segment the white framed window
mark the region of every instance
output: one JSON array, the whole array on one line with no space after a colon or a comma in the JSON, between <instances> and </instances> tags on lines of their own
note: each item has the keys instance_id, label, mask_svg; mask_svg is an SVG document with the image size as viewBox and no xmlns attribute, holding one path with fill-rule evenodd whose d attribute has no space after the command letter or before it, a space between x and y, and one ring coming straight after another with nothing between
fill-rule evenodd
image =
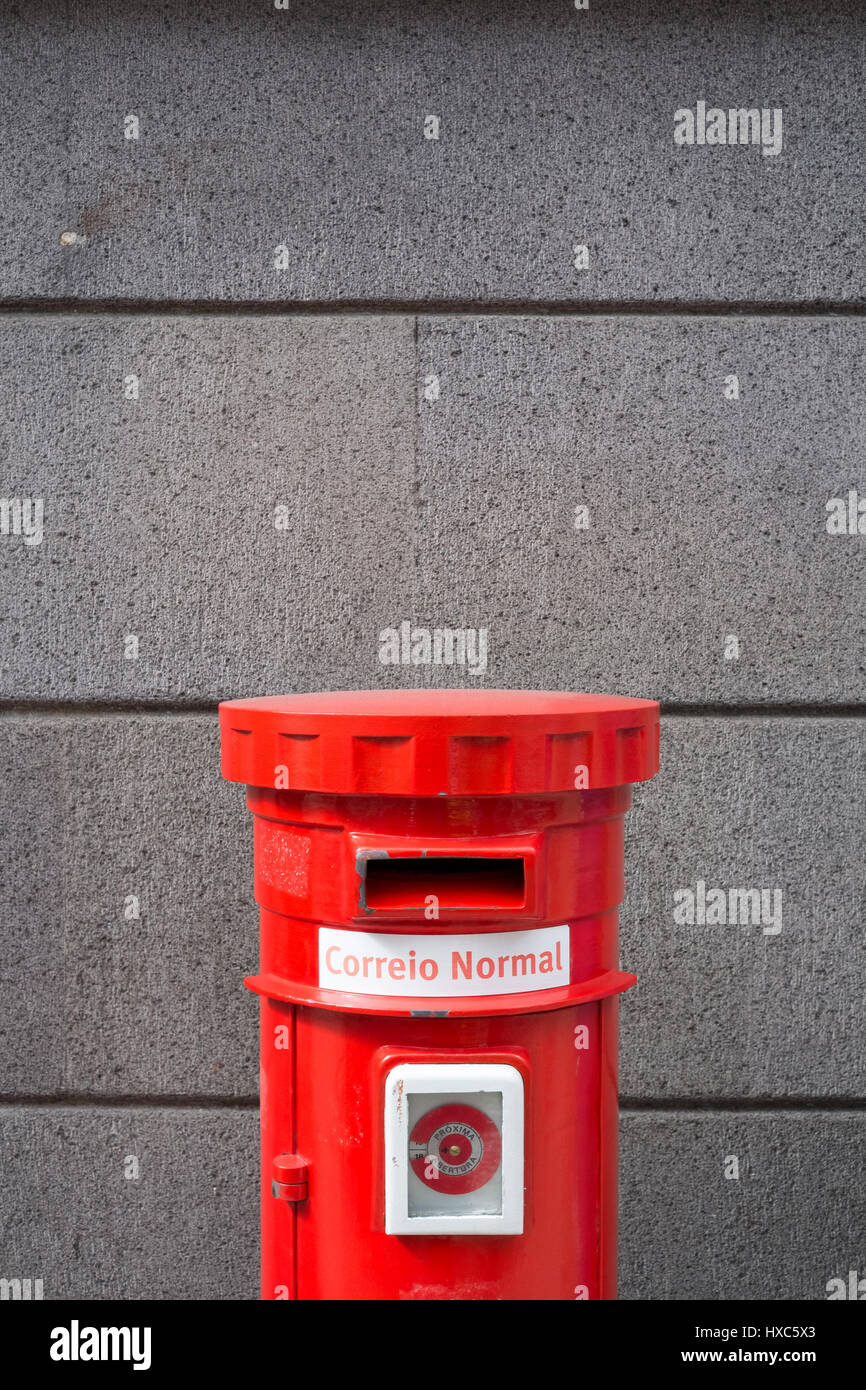
<instances>
[{"instance_id":1,"label":"white framed window","mask_svg":"<svg viewBox=\"0 0 866 1390\"><path fill-rule=\"evenodd\" d=\"M393 1068L386 1077L384 1128L386 1233L391 1234L520 1234L523 1230L524 1196L524 1088L522 1074L508 1063L405 1063Z\"/></svg>"}]
</instances>

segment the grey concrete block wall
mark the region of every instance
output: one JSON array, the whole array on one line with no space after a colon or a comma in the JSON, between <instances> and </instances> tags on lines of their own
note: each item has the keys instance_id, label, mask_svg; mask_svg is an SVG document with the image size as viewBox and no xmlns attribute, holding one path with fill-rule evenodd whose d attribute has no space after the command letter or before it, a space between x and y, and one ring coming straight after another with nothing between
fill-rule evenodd
<instances>
[{"instance_id":1,"label":"grey concrete block wall","mask_svg":"<svg viewBox=\"0 0 866 1390\"><path fill-rule=\"evenodd\" d=\"M324 0L277 10L270 0L180 8L160 0L131 7L118 0L22 4L5 24L3 100L21 136L8 158L3 201L4 271L0 286L8 297L210 301L505 300L557 302L863 302L864 260L859 228L863 142L859 108L861 16L856 3L760 0L710 7L687 0L593 4L582 13L562 0L438 0L411 14L396 0ZM780 155L738 144L674 146L675 113L703 101L708 108L783 110ZM575 245L588 247L589 265L576 270ZM438 139L424 139L425 120L438 117ZM138 139L126 138L128 116L138 119ZM36 205L29 194L36 175L44 192Z\"/></svg>"},{"instance_id":2,"label":"grey concrete block wall","mask_svg":"<svg viewBox=\"0 0 866 1390\"><path fill-rule=\"evenodd\" d=\"M866 943L859 925L866 895L861 823L866 774L862 720L839 718L727 718L665 718L662 729L664 756L657 780L635 788L633 809L627 820L627 893L622 918L621 953L624 964L638 975L638 987L621 1004L621 1093L628 1098L834 1099L866 1099L862 1030ZM744 911L730 890L762 894ZM702 920L698 900L702 893L706 904Z\"/></svg>"},{"instance_id":3,"label":"grey concrete block wall","mask_svg":"<svg viewBox=\"0 0 866 1390\"><path fill-rule=\"evenodd\" d=\"M4 786L11 792L0 836L5 923L0 1020L6 1096L253 1097L258 1084L256 1005L241 983L257 964L257 925L251 901L252 847L242 796L219 779L218 733L213 718L32 716L0 719L0 760Z\"/></svg>"},{"instance_id":4,"label":"grey concrete block wall","mask_svg":"<svg viewBox=\"0 0 866 1390\"><path fill-rule=\"evenodd\" d=\"M580 687L649 689L662 700L685 703L856 702L864 690L863 537L827 533L828 499L846 496L861 475L866 412L858 365L864 342L860 319L636 317L472 317L423 319L418 334L419 376L437 375L439 398L420 404L419 556L421 623L447 610L488 628L491 671L498 685L557 685L567 670ZM728 637L739 640L738 659L725 659Z\"/></svg>"},{"instance_id":5,"label":"grey concrete block wall","mask_svg":"<svg viewBox=\"0 0 866 1390\"><path fill-rule=\"evenodd\" d=\"M624 1113L621 1123L620 1166L620 1296L627 1299L814 1300L838 1297L838 1281L850 1288L850 1270L862 1271L862 1237L866 1212L861 1174L866 1124L862 1111L813 1114L777 1110L768 1112Z\"/></svg>"},{"instance_id":6,"label":"grey concrete block wall","mask_svg":"<svg viewBox=\"0 0 866 1390\"><path fill-rule=\"evenodd\" d=\"M8 698L206 701L243 688L284 689L299 670L313 689L427 678L380 665L378 632L401 621L487 628L487 679L500 686L571 684L646 689L671 702L858 702L864 686L863 536L827 533L828 501L844 500L860 475L866 411L862 387L866 346L861 320L661 317L404 316L168 317L15 313L0 320L0 428L11 495L44 498L43 541L4 546L3 694ZM138 659L126 660L127 637L138 640ZM737 660L725 655L730 636L740 644ZM736 376L738 399L725 395Z\"/></svg>"},{"instance_id":7,"label":"grey concrete block wall","mask_svg":"<svg viewBox=\"0 0 866 1390\"><path fill-rule=\"evenodd\" d=\"M376 664L376 635L411 592L414 465L412 320L404 318L201 319L16 315L0 320L4 452L11 495L44 498L44 539L40 546L8 545L1 554L4 581L3 694L16 698L211 701L245 686L284 688L302 671L323 688L353 684L353 675ZM127 660L127 637L137 638L138 659Z\"/></svg>"},{"instance_id":8,"label":"grey concrete block wall","mask_svg":"<svg viewBox=\"0 0 866 1390\"><path fill-rule=\"evenodd\" d=\"M863 499L863 137L859 93L866 14L857 3L538 3L438 0L417 10L388 0L193 5L25 0L0 17L0 228L0 499L0 925L0 1277L43 1279L45 1297L253 1298L257 1281L257 1003L241 986L257 955L249 822L240 789L219 782L215 702L249 693L430 683L429 669L381 665L379 631L402 621L488 628L487 667L435 673L452 684L604 689L663 699L662 773L634 794L621 955L640 983L622 1003L621 1293L626 1299L826 1298L828 1281L866 1267L860 1199L866 1082L862 1047L864 722ZM782 110L781 147L674 143L675 111L696 106ZM730 890L767 894L756 921L727 913ZM15 525L13 502L41 498L40 536ZM723 890L726 920L703 920L712 890Z\"/></svg>"},{"instance_id":9,"label":"grey concrete block wall","mask_svg":"<svg viewBox=\"0 0 866 1390\"><path fill-rule=\"evenodd\" d=\"M7 1278L41 1280L44 1299L214 1299L249 1298L256 1286L258 1201L257 1117L253 1109L176 1107L34 1106L0 1107L0 1150L4 1180L3 1260Z\"/></svg>"}]
</instances>

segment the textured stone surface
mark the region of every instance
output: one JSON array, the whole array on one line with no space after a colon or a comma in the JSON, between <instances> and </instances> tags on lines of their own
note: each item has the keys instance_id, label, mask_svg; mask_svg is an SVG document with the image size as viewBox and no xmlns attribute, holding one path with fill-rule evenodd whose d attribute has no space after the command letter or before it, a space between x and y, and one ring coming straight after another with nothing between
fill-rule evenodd
<instances>
[{"instance_id":1,"label":"textured stone surface","mask_svg":"<svg viewBox=\"0 0 866 1390\"><path fill-rule=\"evenodd\" d=\"M189 701L301 687L328 688L369 684L381 676L376 635L403 601L411 571L414 402L411 319L361 317L281 320L40 316L0 320L0 439L3 451L3 497L44 497L44 539L38 546L12 535L0 538L3 692L7 696ZM133 374L139 380L139 399L127 399L125 383ZM128 636L138 636L138 659L127 659Z\"/></svg>"},{"instance_id":2,"label":"textured stone surface","mask_svg":"<svg viewBox=\"0 0 866 1390\"><path fill-rule=\"evenodd\" d=\"M241 789L219 781L216 721L203 716L31 717L0 720L5 805L0 843L3 883L2 921L4 1090L8 1094L253 1095L256 1087L257 1011L241 982L257 962L250 826ZM625 1097L863 1096L861 1029L864 946L857 922L864 889L858 825L850 810L863 802L864 754L860 721L845 719L665 719L661 773L636 793L628 829L627 888L622 937L622 961L639 975L639 987L623 1001L621 1085ZM774 923L710 925L676 923L674 893L702 880L709 887L780 890L780 932L763 931ZM139 897L140 920L125 919L127 898Z\"/></svg>"},{"instance_id":3,"label":"textured stone surface","mask_svg":"<svg viewBox=\"0 0 866 1390\"><path fill-rule=\"evenodd\" d=\"M8 296L263 301L405 299L588 301L850 301L863 300L861 54L866 17L856 4L782 0L723 6L636 0L579 11L560 0L526 6L518 0L440 0L410 12L395 0L360 6L340 0L277 8L254 0L230 6L23 1L2 19L4 128L10 129L0 180L4 257L0 293ZM782 109L783 151L765 158L759 146L675 146L674 112L703 100L708 106ZM589 269L573 268L576 244L589 247ZM423 138L429 115L440 119L439 140ZM138 116L139 139L124 139L126 117ZM285 270L273 268L277 247L285 247Z\"/></svg>"},{"instance_id":4,"label":"textured stone surface","mask_svg":"<svg viewBox=\"0 0 866 1390\"><path fill-rule=\"evenodd\" d=\"M220 781L217 723L215 717L37 717L0 719L0 761L4 802L0 823L0 943L0 1045L3 1055L3 1094L251 1096L257 1092L258 1007L242 980L258 966L257 913L253 899L251 822L243 804L243 790ZM138 899L139 919L127 917L133 895Z\"/></svg>"},{"instance_id":5,"label":"textured stone surface","mask_svg":"<svg viewBox=\"0 0 866 1390\"><path fill-rule=\"evenodd\" d=\"M866 745L859 719L665 719L662 728L660 773L653 782L635 789L634 806L627 820L627 888L621 951L624 964L639 976L639 985L622 1003L621 1094L646 1097L864 1097L862 1006L866 951L860 920L866 890L859 809L866 798ZM674 920L676 891L696 888L699 880L710 887L779 890L781 911L776 921L681 925ZM767 896L768 918L775 916L775 898Z\"/></svg>"},{"instance_id":6,"label":"textured stone surface","mask_svg":"<svg viewBox=\"0 0 866 1390\"><path fill-rule=\"evenodd\" d=\"M404 619L424 626L487 627L489 656L483 675L439 668L438 678L508 686L617 689L686 702L855 701L863 697L862 536L827 534L827 501L856 489L864 428L862 324L852 319L421 318L415 350L412 317L166 318L67 315L0 320L0 394L5 496L45 498L43 544L1 538L3 695L14 698L201 700L267 691L431 682L431 669L380 665L378 633ZM739 375L741 399L725 399L725 377ZM589 529L574 529L577 506L589 507ZM139 376L139 399L126 399L124 381ZM139 637L138 660L126 659L128 636ZM724 657L730 635L739 641L739 657Z\"/></svg>"},{"instance_id":7,"label":"textured stone surface","mask_svg":"<svg viewBox=\"0 0 866 1390\"><path fill-rule=\"evenodd\" d=\"M2 1277L43 1279L45 1298L118 1298L232 1299L257 1297L257 1116L255 1110L28 1107L0 1107ZM824 1299L829 1280L863 1267L862 1155L866 1123L862 1114L680 1113L630 1113L621 1118L620 1297L626 1299ZM739 1159L739 1179L723 1177L731 1155Z\"/></svg>"},{"instance_id":8,"label":"textured stone surface","mask_svg":"<svg viewBox=\"0 0 866 1390\"><path fill-rule=\"evenodd\" d=\"M862 700L864 691L863 536L827 534L827 501L857 487L866 414L861 383L866 336L855 320L514 317L422 318L419 328L419 377L439 375L439 400L421 400L417 622L431 624L448 621L489 628L489 682L496 685L615 690L690 703ZM739 377L740 400L726 399L725 380L732 373ZM574 529L578 506L589 508L589 528ZM739 658L724 658L728 636L739 639Z\"/></svg>"},{"instance_id":9,"label":"textured stone surface","mask_svg":"<svg viewBox=\"0 0 866 1390\"><path fill-rule=\"evenodd\" d=\"M863 1176L866 1117L863 1113L716 1113L633 1113L622 1116L620 1148L620 1297L624 1299L677 1300L820 1300L828 1298L827 1282L864 1268L863 1233L866 1223ZM739 1178L725 1178L725 1167L734 1172L730 1157L738 1158Z\"/></svg>"},{"instance_id":10,"label":"textured stone surface","mask_svg":"<svg viewBox=\"0 0 866 1390\"><path fill-rule=\"evenodd\" d=\"M257 1290L257 1007L240 982L257 961L250 826L241 789L219 781L215 700L262 692L438 683L621 690L705 711L664 720L661 776L637 792L629 821L622 960L640 980L622 1007L621 1296L628 1299L825 1299L829 1280L864 1272L862 1003L863 719L799 717L795 708L864 704L863 535L827 535L826 504L864 486L863 9L851 0L743 0L743 4L473 0L202 4L23 0L0 15L0 236L0 499L44 498L43 543L0 534L0 1278L43 1279L46 1298L255 1298ZM378 633L403 621L489 630L485 672L380 665ZM673 144L674 111L706 105L783 109L783 152ZM675 922L674 893L709 887L782 891L782 929ZM789 708L787 718L716 717L715 706Z\"/></svg>"},{"instance_id":11,"label":"textured stone surface","mask_svg":"<svg viewBox=\"0 0 866 1390\"><path fill-rule=\"evenodd\" d=\"M257 1298L258 1288L258 1117L256 1109L156 1109L113 1107L4 1107L0 1107L0 1151L4 1179L0 1193L1 1278L43 1279L43 1298L216 1300Z\"/></svg>"}]
</instances>

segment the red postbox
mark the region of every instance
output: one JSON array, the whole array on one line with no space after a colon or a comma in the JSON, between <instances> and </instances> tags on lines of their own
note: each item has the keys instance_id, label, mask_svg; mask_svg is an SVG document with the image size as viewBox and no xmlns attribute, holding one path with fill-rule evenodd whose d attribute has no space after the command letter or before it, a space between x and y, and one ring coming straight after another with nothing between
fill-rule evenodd
<instances>
[{"instance_id":1,"label":"red postbox","mask_svg":"<svg viewBox=\"0 0 866 1390\"><path fill-rule=\"evenodd\" d=\"M658 766L659 705L646 700L547 692L411 690L317 694L225 702L220 707L223 775L245 785L254 820L255 889L261 912L261 973L245 981L261 998L262 1297L266 1299L611 1299L616 1297L617 996L636 980L618 968L617 912L623 893L623 825L633 783L653 776Z\"/></svg>"}]
</instances>

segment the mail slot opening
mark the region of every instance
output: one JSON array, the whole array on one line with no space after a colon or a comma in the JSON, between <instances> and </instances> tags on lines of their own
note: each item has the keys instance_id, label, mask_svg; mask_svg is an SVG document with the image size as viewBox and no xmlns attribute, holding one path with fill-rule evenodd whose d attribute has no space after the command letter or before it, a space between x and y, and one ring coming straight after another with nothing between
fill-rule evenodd
<instances>
[{"instance_id":1,"label":"mail slot opening","mask_svg":"<svg viewBox=\"0 0 866 1390\"><path fill-rule=\"evenodd\" d=\"M522 908L525 904L525 874L523 858L495 857L444 857L370 858L366 865L366 905L368 910L425 909L431 896L437 899L439 910Z\"/></svg>"}]
</instances>

